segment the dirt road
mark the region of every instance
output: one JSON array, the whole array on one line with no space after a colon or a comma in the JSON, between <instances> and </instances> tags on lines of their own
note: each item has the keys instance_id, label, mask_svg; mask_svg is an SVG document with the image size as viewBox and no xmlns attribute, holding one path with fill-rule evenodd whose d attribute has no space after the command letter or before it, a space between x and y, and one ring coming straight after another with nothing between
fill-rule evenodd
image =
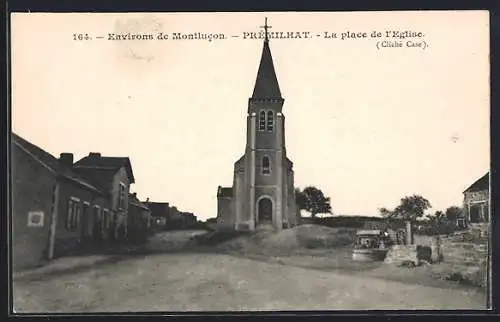
<instances>
[{"instance_id":1,"label":"dirt road","mask_svg":"<svg viewBox=\"0 0 500 322\"><path fill-rule=\"evenodd\" d=\"M49 276L40 280L21 280L14 283L14 308L16 312L134 312L157 311L293 310L374 309L485 309L484 296L472 291L439 288L388 281L376 278L334 273L258 261L221 254L172 253L137 256L80 271L67 274Z\"/></svg>"}]
</instances>

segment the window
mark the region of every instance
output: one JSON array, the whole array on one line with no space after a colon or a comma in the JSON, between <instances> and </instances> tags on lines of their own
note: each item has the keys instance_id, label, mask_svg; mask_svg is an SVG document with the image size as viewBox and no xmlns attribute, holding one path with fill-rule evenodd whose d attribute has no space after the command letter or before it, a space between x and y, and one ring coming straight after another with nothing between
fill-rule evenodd
<instances>
[{"instance_id":1,"label":"window","mask_svg":"<svg viewBox=\"0 0 500 322\"><path fill-rule=\"evenodd\" d=\"M99 205L95 205L93 211L94 209L94 217L97 221L98 224L99 222L102 229L103 227L103 223L104 219L102 214L101 207Z\"/></svg>"},{"instance_id":2,"label":"window","mask_svg":"<svg viewBox=\"0 0 500 322\"><path fill-rule=\"evenodd\" d=\"M259 114L259 131L263 131L265 130L266 122L266 113L265 111L261 111Z\"/></svg>"},{"instance_id":3,"label":"window","mask_svg":"<svg viewBox=\"0 0 500 322\"><path fill-rule=\"evenodd\" d=\"M66 222L66 227L68 231L76 231L77 228L79 224L81 211L81 205L79 200L75 198L71 198L68 202L68 210Z\"/></svg>"},{"instance_id":4,"label":"window","mask_svg":"<svg viewBox=\"0 0 500 322\"><path fill-rule=\"evenodd\" d=\"M126 188L125 184L124 184L120 182L119 187L118 204L118 208L121 209L126 209Z\"/></svg>"},{"instance_id":5,"label":"window","mask_svg":"<svg viewBox=\"0 0 500 322\"><path fill-rule=\"evenodd\" d=\"M102 215L104 224L103 225L104 228L109 229L110 227L110 223L109 210L107 209L103 209L103 213Z\"/></svg>"},{"instance_id":6,"label":"window","mask_svg":"<svg viewBox=\"0 0 500 322\"><path fill-rule=\"evenodd\" d=\"M268 111L267 116L267 131L273 131L274 125L274 115L272 111Z\"/></svg>"},{"instance_id":7,"label":"window","mask_svg":"<svg viewBox=\"0 0 500 322\"><path fill-rule=\"evenodd\" d=\"M262 159L262 173L265 174L270 174L270 165L269 158L266 156L265 155Z\"/></svg>"},{"instance_id":8,"label":"window","mask_svg":"<svg viewBox=\"0 0 500 322\"><path fill-rule=\"evenodd\" d=\"M99 211L100 209L100 207L96 205L93 209L94 213L94 218L95 222L100 222L102 221L101 212Z\"/></svg>"},{"instance_id":9,"label":"window","mask_svg":"<svg viewBox=\"0 0 500 322\"><path fill-rule=\"evenodd\" d=\"M72 229L74 219L75 209L75 205L76 201L70 199L68 203L68 211L66 221L66 227L68 231L71 231Z\"/></svg>"},{"instance_id":10,"label":"window","mask_svg":"<svg viewBox=\"0 0 500 322\"><path fill-rule=\"evenodd\" d=\"M108 213L109 220L108 218L109 225L109 228L115 227L117 221L116 214L112 211L110 210Z\"/></svg>"}]
</instances>

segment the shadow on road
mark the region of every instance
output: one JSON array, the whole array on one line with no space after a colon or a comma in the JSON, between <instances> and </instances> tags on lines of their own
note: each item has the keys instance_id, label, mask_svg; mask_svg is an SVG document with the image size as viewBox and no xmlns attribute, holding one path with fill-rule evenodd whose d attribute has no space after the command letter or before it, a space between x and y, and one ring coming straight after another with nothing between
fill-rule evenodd
<instances>
[{"instance_id":1,"label":"shadow on road","mask_svg":"<svg viewBox=\"0 0 500 322\"><path fill-rule=\"evenodd\" d=\"M216 253L215 247L210 246L200 245L194 237L206 232L182 232L176 232L162 233L152 237L149 241L141 244L129 245L109 245L105 247L100 247L96 246L92 247L81 248L71 254L71 256L63 256L43 266L29 270L17 272L13 276L14 281L42 281L61 276L84 272L93 269L99 269L125 261L155 255L190 253Z\"/></svg>"}]
</instances>

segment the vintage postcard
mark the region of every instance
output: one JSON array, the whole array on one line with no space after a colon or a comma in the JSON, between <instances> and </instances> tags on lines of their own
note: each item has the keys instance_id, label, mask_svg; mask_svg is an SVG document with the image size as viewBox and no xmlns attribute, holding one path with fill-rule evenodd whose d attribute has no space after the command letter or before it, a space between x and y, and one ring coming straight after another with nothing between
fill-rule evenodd
<instances>
[{"instance_id":1,"label":"vintage postcard","mask_svg":"<svg viewBox=\"0 0 500 322\"><path fill-rule=\"evenodd\" d=\"M10 148L11 188L11 233L13 313L55 313L338 310L488 309L490 305L490 150L489 13L485 11L395 11L389 12L120 13L15 13L11 15L12 130Z\"/></svg>"}]
</instances>

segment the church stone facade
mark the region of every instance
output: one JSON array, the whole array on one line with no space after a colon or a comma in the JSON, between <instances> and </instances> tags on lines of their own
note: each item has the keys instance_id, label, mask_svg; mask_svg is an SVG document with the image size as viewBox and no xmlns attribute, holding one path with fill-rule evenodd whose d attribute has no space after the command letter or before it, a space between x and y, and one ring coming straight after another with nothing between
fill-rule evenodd
<instances>
[{"instance_id":1,"label":"church stone facade","mask_svg":"<svg viewBox=\"0 0 500 322\"><path fill-rule=\"evenodd\" d=\"M272 228L279 230L297 225L298 221L298 213L295 201L293 163L287 157L285 145L285 117L282 112L284 101L281 94L275 71L266 31L260 64L258 71L253 94L248 102L247 123L247 135L245 153L234 165L234 177L232 187L218 187L218 205L217 222L219 229L236 230L255 230L261 228Z\"/></svg>"}]
</instances>

